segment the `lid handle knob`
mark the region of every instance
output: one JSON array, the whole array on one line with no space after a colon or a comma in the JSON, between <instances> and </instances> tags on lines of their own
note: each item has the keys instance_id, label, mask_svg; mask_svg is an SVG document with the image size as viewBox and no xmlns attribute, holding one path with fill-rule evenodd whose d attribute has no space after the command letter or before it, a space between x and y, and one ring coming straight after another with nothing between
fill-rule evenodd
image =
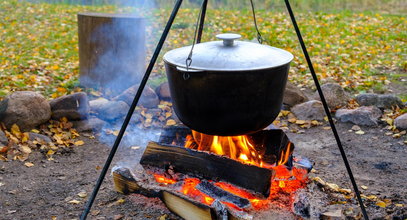
<instances>
[{"instance_id":1,"label":"lid handle knob","mask_svg":"<svg viewBox=\"0 0 407 220\"><path fill-rule=\"evenodd\" d=\"M227 33L223 34L220 34L216 35L217 38L223 40L224 47L225 46L230 47L234 45L234 41L241 38L241 35L237 34Z\"/></svg>"}]
</instances>

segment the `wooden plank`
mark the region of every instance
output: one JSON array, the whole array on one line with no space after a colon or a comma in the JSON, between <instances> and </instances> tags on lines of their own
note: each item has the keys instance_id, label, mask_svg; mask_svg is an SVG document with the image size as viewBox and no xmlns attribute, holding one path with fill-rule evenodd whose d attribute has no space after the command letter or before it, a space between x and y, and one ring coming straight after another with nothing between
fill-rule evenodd
<instances>
[{"instance_id":1,"label":"wooden plank","mask_svg":"<svg viewBox=\"0 0 407 220\"><path fill-rule=\"evenodd\" d=\"M163 194L162 199L166 206L173 212L186 220L210 220L217 219L212 216L211 208L203 205L198 206L182 198L168 192L164 191L163 190Z\"/></svg>"},{"instance_id":2,"label":"wooden plank","mask_svg":"<svg viewBox=\"0 0 407 220\"><path fill-rule=\"evenodd\" d=\"M217 181L224 181L252 191L259 196L268 197L270 191L271 181L274 176L274 170L268 169L246 164L224 157L181 147L165 145L154 142L150 142L147 147L140 161L140 162L144 167L149 166L165 169L171 166L175 172L191 175L201 178Z\"/></svg>"}]
</instances>

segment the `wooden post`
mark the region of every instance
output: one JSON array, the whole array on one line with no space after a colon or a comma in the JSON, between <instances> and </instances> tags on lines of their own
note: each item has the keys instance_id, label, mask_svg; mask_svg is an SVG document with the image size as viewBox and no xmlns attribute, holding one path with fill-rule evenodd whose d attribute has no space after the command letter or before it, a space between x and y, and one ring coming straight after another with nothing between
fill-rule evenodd
<instances>
[{"instance_id":1,"label":"wooden post","mask_svg":"<svg viewBox=\"0 0 407 220\"><path fill-rule=\"evenodd\" d=\"M129 15L109 14L101 13L78 13L78 24L80 72L80 84L85 87L107 89L114 92L119 92L123 91L129 87L135 85L142 76L145 70L146 49L145 42L145 18Z\"/></svg>"}]
</instances>

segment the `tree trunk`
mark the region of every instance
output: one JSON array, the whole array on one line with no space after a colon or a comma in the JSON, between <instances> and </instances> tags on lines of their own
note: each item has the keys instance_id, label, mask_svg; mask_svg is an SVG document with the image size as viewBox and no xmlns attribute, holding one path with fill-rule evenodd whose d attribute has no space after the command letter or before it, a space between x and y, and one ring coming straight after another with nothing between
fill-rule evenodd
<instances>
[{"instance_id":1,"label":"tree trunk","mask_svg":"<svg viewBox=\"0 0 407 220\"><path fill-rule=\"evenodd\" d=\"M78 13L78 20L79 51L80 67L80 84L85 87L107 89L114 92L120 92L135 84L142 76L145 70L145 58L146 54L145 37L145 21L143 18L129 15L109 14L99 13Z\"/></svg>"}]
</instances>

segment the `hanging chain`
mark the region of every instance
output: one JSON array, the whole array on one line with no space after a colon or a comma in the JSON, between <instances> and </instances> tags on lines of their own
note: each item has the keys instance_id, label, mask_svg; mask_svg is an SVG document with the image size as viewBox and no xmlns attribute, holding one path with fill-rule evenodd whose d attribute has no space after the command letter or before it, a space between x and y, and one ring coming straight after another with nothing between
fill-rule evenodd
<instances>
[{"instance_id":1,"label":"hanging chain","mask_svg":"<svg viewBox=\"0 0 407 220\"><path fill-rule=\"evenodd\" d=\"M193 42L190 52L186 60L186 68L188 72L189 70L189 69L192 63L192 58L193 52L197 39L198 30L200 21L201 19L201 15L202 15L205 2L204 0L203 2L200 11L198 15L198 18L196 22L194 35ZM189 79L189 75L190 74L186 75L188 73L184 73L184 80Z\"/></svg>"},{"instance_id":2,"label":"hanging chain","mask_svg":"<svg viewBox=\"0 0 407 220\"><path fill-rule=\"evenodd\" d=\"M253 0L250 0L251 6L253 17L254 23L257 33L257 39L260 44L263 44L261 43L266 42L264 38L262 36L259 30L257 25L257 21L255 11L255 9L254 5Z\"/></svg>"}]
</instances>

